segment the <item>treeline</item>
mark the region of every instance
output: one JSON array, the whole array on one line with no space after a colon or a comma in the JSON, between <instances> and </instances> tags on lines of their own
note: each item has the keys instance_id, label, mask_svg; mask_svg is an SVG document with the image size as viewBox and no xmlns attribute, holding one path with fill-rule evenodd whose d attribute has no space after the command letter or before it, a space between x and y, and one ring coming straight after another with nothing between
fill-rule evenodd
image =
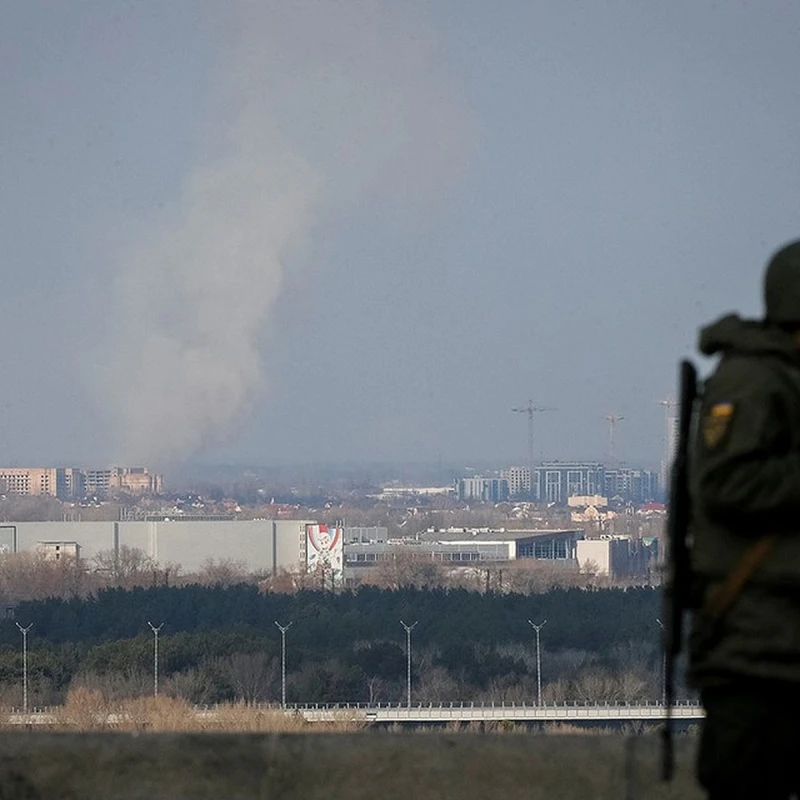
<instances>
[{"instance_id":1,"label":"treeline","mask_svg":"<svg viewBox=\"0 0 800 800\"><path fill-rule=\"evenodd\" d=\"M341 590L341 583L332 586L329 571L310 572L301 568L255 573L248 571L246 562L229 559L208 559L194 571L188 573L177 563L157 563L143 550L123 545L117 550L100 550L90 560L70 558L53 559L43 552L0 553L0 608L15 605L20 602L52 598L90 597L106 589L166 586L232 586L248 582L265 592L293 593L306 589ZM631 578L615 582L587 567L580 571L575 563L557 563L528 559L519 559L510 563L489 563L467 569L456 567L420 554L411 546L396 546L391 555L372 566L355 570L348 578L347 587L369 586L380 589L434 589L529 594L546 592L554 588L603 588L611 586L642 585L643 578Z\"/></svg>"},{"instance_id":2,"label":"treeline","mask_svg":"<svg viewBox=\"0 0 800 800\"><path fill-rule=\"evenodd\" d=\"M536 696L535 639L529 620L541 625L543 700L612 702L655 700L660 696L659 593L653 589L558 589L539 595L479 593L462 590L382 590L371 587L338 593L303 590L295 594L265 594L252 584L228 587L188 586L101 590L91 597L21 602L0 625L0 702L18 705L22 637L16 624L32 625L27 638L32 702L59 703L71 687L90 687L118 697L152 692L154 636L147 623L164 624L159 636L161 691L201 703L242 699L253 703L280 699L280 633L275 624L291 625L286 634L287 698L290 702L399 702L406 692L406 632L400 622L417 623L412 633L414 701L427 702L461 700L534 701Z\"/></svg>"},{"instance_id":3,"label":"treeline","mask_svg":"<svg viewBox=\"0 0 800 800\"><path fill-rule=\"evenodd\" d=\"M317 653L340 652L360 640L388 639L406 642L399 620L420 622L414 633L414 642L444 646L453 641L480 643L489 647L512 642L529 642L532 634L528 619L538 622L548 619L546 638L551 649L583 649L595 651L640 638L653 630L660 610L660 592L650 588L584 590L567 588L536 595L485 593L446 589L422 590L411 588L390 591L369 587L334 593L306 589L295 594L262 593L252 584L231 586L137 587L131 590L107 588L88 598L49 599L19 603L14 612L18 621L36 623L31 635L52 642L94 643L134 637L147 629L147 620L166 623L164 634L232 629L273 638L277 632L273 622L293 622L292 637L295 646ZM0 644L11 643L16 629L13 624L4 626Z\"/></svg>"}]
</instances>

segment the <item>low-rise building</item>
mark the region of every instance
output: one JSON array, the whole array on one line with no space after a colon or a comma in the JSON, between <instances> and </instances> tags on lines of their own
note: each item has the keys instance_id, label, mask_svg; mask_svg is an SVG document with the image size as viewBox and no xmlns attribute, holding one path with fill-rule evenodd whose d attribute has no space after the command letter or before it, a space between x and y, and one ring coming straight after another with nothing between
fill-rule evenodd
<instances>
[{"instance_id":1,"label":"low-rise building","mask_svg":"<svg viewBox=\"0 0 800 800\"><path fill-rule=\"evenodd\" d=\"M47 560L58 561L70 559L74 561L78 561L80 557L80 546L77 542L71 541L45 541L37 543L36 550L44 556Z\"/></svg>"},{"instance_id":2,"label":"low-rise building","mask_svg":"<svg viewBox=\"0 0 800 800\"><path fill-rule=\"evenodd\" d=\"M43 551L52 555L68 552L83 559L89 569L97 555L109 552L117 556L123 547L134 548L141 551L159 566L179 565L184 573L198 572L210 560L228 560L241 563L247 572L273 574L281 569L297 570L307 568L307 526L315 524L313 520L199 520L186 516L167 519L108 522L7 522L0 525L0 548L7 553Z\"/></svg>"},{"instance_id":3,"label":"low-rise building","mask_svg":"<svg viewBox=\"0 0 800 800\"><path fill-rule=\"evenodd\" d=\"M345 546L349 544L361 544L386 542L388 537L388 530L386 527L376 526L363 527L355 526L344 526L344 540Z\"/></svg>"},{"instance_id":4,"label":"low-rise building","mask_svg":"<svg viewBox=\"0 0 800 800\"><path fill-rule=\"evenodd\" d=\"M627 577L631 574L630 551L630 545L628 537L603 536L595 539L585 539L577 543L577 559L581 572L618 579Z\"/></svg>"},{"instance_id":5,"label":"low-rise building","mask_svg":"<svg viewBox=\"0 0 800 800\"><path fill-rule=\"evenodd\" d=\"M589 523L598 526L602 529L606 524L616 516L616 512L608 509L608 498L599 495L577 496L568 497L568 505L570 509L570 521L574 523Z\"/></svg>"},{"instance_id":6,"label":"low-rise building","mask_svg":"<svg viewBox=\"0 0 800 800\"><path fill-rule=\"evenodd\" d=\"M452 566L471 566L478 562L504 562L526 559L566 562L576 562L576 544L583 534L580 530L529 530L457 529L450 528L443 530L429 530L414 537L378 542L345 543L344 562L346 568L360 568L373 566L380 561L390 558L400 550Z\"/></svg>"}]
</instances>

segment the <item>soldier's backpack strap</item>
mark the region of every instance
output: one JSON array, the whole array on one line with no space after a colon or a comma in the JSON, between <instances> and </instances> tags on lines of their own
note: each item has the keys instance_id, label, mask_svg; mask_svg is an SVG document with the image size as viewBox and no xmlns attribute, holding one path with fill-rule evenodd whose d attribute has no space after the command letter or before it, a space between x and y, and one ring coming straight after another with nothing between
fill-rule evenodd
<instances>
[{"instance_id":1,"label":"soldier's backpack strap","mask_svg":"<svg viewBox=\"0 0 800 800\"><path fill-rule=\"evenodd\" d=\"M773 533L762 536L755 540L745 551L721 584L712 593L699 613L711 623L720 621L730 608L754 573L772 551L777 543L778 534Z\"/></svg>"}]
</instances>

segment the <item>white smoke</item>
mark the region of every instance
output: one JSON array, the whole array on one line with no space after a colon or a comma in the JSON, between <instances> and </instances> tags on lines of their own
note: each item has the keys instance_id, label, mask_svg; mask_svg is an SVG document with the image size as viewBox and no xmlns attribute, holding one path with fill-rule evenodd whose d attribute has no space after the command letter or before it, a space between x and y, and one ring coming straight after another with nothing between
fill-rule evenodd
<instances>
[{"instance_id":1,"label":"white smoke","mask_svg":"<svg viewBox=\"0 0 800 800\"><path fill-rule=\"evenodd\" d=\"M214 92L208 134L222 154L190 170L181 196L124 262L118 283L117 336L106 388L117 421L120 460L155 463L184 458L223 436L248 409L268 381L258 346L280 293L287 269L298 266L317 215L377 198L393 213L422 207L456 176L471 144L468 118L437 61L435 37L411 3L319 0L284 3L225 3L225 14L237 24L219 34L224 45L220 60L225 66Z\"/></svg>"}]
</instances>

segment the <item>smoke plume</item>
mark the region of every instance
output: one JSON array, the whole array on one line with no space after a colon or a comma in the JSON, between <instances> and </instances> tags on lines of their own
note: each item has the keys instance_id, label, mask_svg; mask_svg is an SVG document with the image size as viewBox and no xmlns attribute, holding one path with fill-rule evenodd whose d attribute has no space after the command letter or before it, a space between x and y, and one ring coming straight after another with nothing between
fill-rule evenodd
<instances>
[{"instance_id":1,"label":"smoke plume","mask_svg":"<svg viewBox=\"0 0 800 800\"><path fill-rule=\"evenodd\" d=\"M225 16L216 21L221 66L216 85L209 88L208 151L203 161L189 170L179 195L123 259L117 286L116 335L106 386L119 436L119 459L158 464L189 457L226 434L270 383L259 348L289 269L300 269L316 218L345 213L374 198L392 215L425 205L458 174L470 148L468 117L438 60L436 38L415 3L293 0L289 3L237 2L224 4Z\"/></svg>"}]
</instances>

